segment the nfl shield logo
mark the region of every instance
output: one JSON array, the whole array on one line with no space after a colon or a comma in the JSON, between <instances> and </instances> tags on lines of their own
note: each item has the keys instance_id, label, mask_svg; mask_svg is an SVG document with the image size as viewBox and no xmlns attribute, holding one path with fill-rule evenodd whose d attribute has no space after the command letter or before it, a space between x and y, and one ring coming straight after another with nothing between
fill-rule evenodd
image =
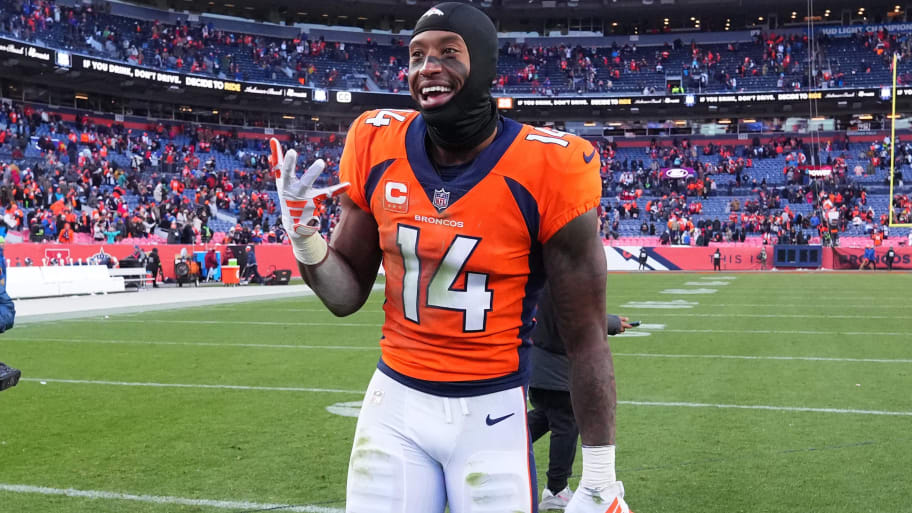
<instances>
[{"instance_id":1,"label":"nfl shield logo","mask_svg":"<svg viewBox=\"0 0 912 513\"><path fill-rule=\"evenodd\" d=\"M447 209L450 195L450 192L445 191L445 189L434 189L433 204L438 210L442 210Z\"/></svg>"}]
</instances>

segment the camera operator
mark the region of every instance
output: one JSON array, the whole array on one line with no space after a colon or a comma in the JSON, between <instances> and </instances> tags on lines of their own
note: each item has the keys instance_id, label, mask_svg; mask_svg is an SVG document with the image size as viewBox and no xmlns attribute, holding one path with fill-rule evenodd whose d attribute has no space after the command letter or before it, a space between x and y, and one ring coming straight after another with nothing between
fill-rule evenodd
<instances>
[{"instance_id":1,"label":"camera operator","mask_svg":"<svg viewBox=\"0 0 912 513\"><path fill-rule=\"evenodd\" d=\"M0 334L13 327L15 315L15 308L14 304L6 290L6 284L7 270L6 261L3 251L4 238L0 237ZM21 377L21 372L17 369L8 366L0 361L0 391L1 391L16 385Z\"/></svg>"}]
</instances>

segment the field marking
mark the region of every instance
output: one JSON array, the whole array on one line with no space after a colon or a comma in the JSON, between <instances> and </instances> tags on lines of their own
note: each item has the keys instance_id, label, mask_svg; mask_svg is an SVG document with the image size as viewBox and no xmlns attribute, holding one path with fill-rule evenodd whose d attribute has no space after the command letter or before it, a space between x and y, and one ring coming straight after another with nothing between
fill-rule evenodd
<instances>
[{"instance_id":1,"label":"field marking","mask_svg":"<svg viewBox=\"0 0 912 513\"><path fill-rule=\"evenodd\" d=\"M692 281L690 282L686 282L685 285L692 286L726 286L732 283L729 281Z\"/></svg>"},{"instance_id":2,"label":"field marking","mask_svg":"<svg viewBox=\"0 0 912 513\"><path fill-rule=\"evenodd\" d=\"M124 500L158 504L166 504L238 510L254 510L259 511L272 510L301 513L343 513L343 509L311 505L297 505L261 503L242 501L235 501L185 498L170 496L142 495L93 490L65 489L35 486L0 483L0 491L47 495L60 495L70 497L97 499Z\"/></svg>"},{"instance_id":3,"label":"field marking","mask_svg":"<svg viewBox=\"0 0 912 513\"><path fill-rule=\"evenodd\" d=\"M912 359L884 359L862 358L816 357L818 356L769 356L747 355L723 355L701 354L672 354L650 353L613 353L614 356L625 357L666 358L689 358L712 359L732 359L755 360L796 361L850 362L853 363L894 363L905 364L912 363Z\"/></svg>"},{"instance_id":4,"label":"field marking","mask_svg":"<svg viewBox=\"0 0 912 513\"><path fill-rule=\"evenodd\" d=\"M682 407L699 408L742 409L801 412L849 414L893 416L912 416L912 411L892 411L870 410L848 409L824 408L795 407L760 405L745 405L675 402L647 401L618 401L619 404L642 406Z\"/></svg>"},{"instance_id":5,"label":"field marking","mask_svg":"<svg viewBox=\"0 0 912 513\"><path fill-rule=\"evenodd\" d=\"M157 345L180 346L224 347L237 347L259 349L304 349L370 351L380 351L380 345L368 346L338 346L326 345L316 346L304 345L258 344L246 343L240 344L224 343L149 341L74 339L36 338L31 339L19 338L9 338L6 342L41 342L116 345ZM912 363L912 359L883 359L806 356L746 355L695 354L634 353L614 352L614 356L633 357L681 358L730 359L796 361L807 361L850 362L865 363ZM634 334L642 332L631 329L615 337L635 336ZM662 330L661 325L642 325L654 330ZM655 333L652 331L644 335Z\"/></svg>"},{"instance_id":6,"label":"field marking","mask_svg":"<svg viewBox=\"0 0 912 513\"><path fill-rule=\"evenodd\" d=\"M289 312L293 313L297 312L302 313L323 313L332 314L327 308L269 308L267 312ZM208 310L224 310L237 309L237 305L219 305L221 306L209 308ZM357 313L385 313L384 309L362 309L357 310ZM138 314L130 314L134 316Z\"/></svg>"},{"instance_id":7,"label":"field marking","mask_svg":"<svg viewBox=\"0 0 912 513\"><path fill-rule=\"evenodd\" d=\"M191 324L198 325L202 324L221 325L252 325L275 326L330 326L353 327L382 327L384 324L374 323L313 322L264 321L243 321L221 320L191 320L169 319L109 319L105 318L100 321L107 323L128 323L139 324L150 323L173 324ZM92 319L70 319L69 322L86 322L97 323L99 318Z\"/></svg>"},{"instance_id":8,"label":"field marking","mask_svg":"<svg viewBox=\"0 0 912 513\"><path fill-rule=\"evenodd\" d=\"M355 418L359 417L361 408L363 401L350 401L346 402L335 403L326 407L327 412L336 415Z\"/></svg>"},{"instance_id":9,"label":"field marking","mask_svg":"<svg viewBox=\"0 0 912 513\"><path fill-rule=\"evenodd\" d=\"M800 407L761 405L738 405L680 402L639 401L621 400L617 404L639 406L657 406L674 407L754 409L759 410L828 413L871 415L904 416L912 416L912 411L891 411ZM314 392L365 394L365 391L288 387L270 387L227 385L175 384L153 383L139 383L108 381L76 380L41 378L24 378L20 381L65 383L72 384L88 384L120 386L194 388L244 390L269 391Z\"/></svg>"},{"instance_id":10,"label":"field marking","mask_svg":"<svg viewBox=\"0 0 912 513\"><path fill-rule=\"evenodd\" d=\"M787 330L748 330L744 329L738 330L710 329L666 329L661 333L699 333L752 334L793 335L814 335L818 336L823 335L829 336L836 335L863 336L892 336L907 337L912 336L912 331L908 332L884 332L862 331L853 332L849 331L844 332L834 331Z\"/></svg>"},{"instance_id":11,"label":"field marking","mask_svg":"<svg viewBox=\"0 0 912 513\"><path fill-rule=\"evenodd\" d=\"M224 389L235 390L264 391L299 392L364 394L365 390L353 390L298 387L279 387L257 386L233 385L187 384L142 382L105 381L101 380L80 380L45 378L23 378L19 381L41 382L41 384L50 383L83 384L135 387L176 388Z\"/></svg>"},{"instance_id":12,"label":"field marking","mask_svg":"<svg viewBox=\"0 0 912 513\"><path fill-rule=\"evenodd\" d=\"M352 350L380 350L379 345L371 346L304 345L284 344L264 344L242 343L177 342L169 341L148 341L114 340L77 339L55 338L24 338L18 337L5 340L9 342L43 342L85 344L133 345L160 345L173 346L226 347L259 348L294 349Z\"/></svg>"},{"instance_id":13,"label":"field marking","mask_svg":"<svg viewBox=\"0 0 912 513\"><path fill-rule=\"evenodd\" d=\"M666 289L659 292L663 294L686 295L709 294L713 294L717 292L717 289L711 289L701 288L699 289Z\"/></svg>"},{"instance_id":14,"label":"field marking","mask_svg":"<svg viewBox=\"0 0 912 513\"><path fill-rule=\"evenodd\" d=\"M771 298L769 303L707 303L703 306L712 307L765 307L778 308L811 307L832 308L836 306L844 307L854 309L868 308L873 309L898 308L907 309L909 305L892 305L888 304L878 305L864 304L859 302L850 304L833 302L828 299L819 301L815 303L808 302L795 304L781 303L777 303L775 298ZM895 298L876 298L876 300L893 299L906 301L909 297ZM859 297L858 301L865 301ZM874 298L869 300L875 300Z\"/></svg>"},{"instance_id":15,"label":"field marking","mask_svg":"<svg viewBox=\"0 0 912 513\"><path fill-rule=\"evenodd\" d=\"M801 319L808 318L823 318L854 319L899 319L898 316L857 315L837 315L825 313L813 314L750 314L732 313L728 314L724 313L663 313L659 312L651 315L674 317L710 317L733 318L737 317L754 318L797 318Z\"/></svg>"},{"instance_id":16,"label":"field marking","mask_svg":"<svg viewBox=\"0 0 912 513\"><path fill-rule=\"evenodd\" d=\"M682 300L673 300L671 301L631 301L621 306L621 308L655 309L690 309L700 304L699 302Z\"/></svg>"}]
</instances>

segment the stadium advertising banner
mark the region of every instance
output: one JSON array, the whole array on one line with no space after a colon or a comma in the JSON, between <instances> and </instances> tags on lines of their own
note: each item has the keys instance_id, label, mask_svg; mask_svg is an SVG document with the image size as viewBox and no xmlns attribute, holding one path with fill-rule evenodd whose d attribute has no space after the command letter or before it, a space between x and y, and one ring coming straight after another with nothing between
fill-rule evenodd
<instances>
[{"instance_id":1,"label":"stadium advertising banner","mask_svg":"<svg viewBox=\"0 0 912 513\"><path fill-rule=\"evenodd\" d=\"M54 52L45 48L23 43L17 41L0 38L0 55L14 55L43 62L50 64Z\"/></svg>"},{"instance_id":2,"label":"stadium advertising banner","mask_svg":"<svg viewBox=\"0 0 912 513\"><path fill-rule=\"evenodd\" d=\"M670 270L713 271L713 254L716 250L716 246L702 247L672 246L659 246L657 247L646 247L647 255L646 267L650 270ZM721 269L727 271L760 270L760 247L731 246L729 247L719 247L722 258ZM639 260L640 246L629 246L617 247L605 246L608 271L633 271L639 269ZM772 253L770 248L767 253Z\"/></svg>"},{"instance_id":3,"label":"stadium advertising banner","mask_svg":"<svg viewBox=\"0 0 912 513\"><path fill-rule=\"evenodd\" d=\"M876 32L885 29L890 33L905 32L912 32L912 23L896 23L894 24L851 25L849 26L843 26L821 27L816 30L819 32L830 36L839 37L848 37L855 33Z\"/></svg>"},{"instance_id":4,"label":"stadium advertising banner","mask_svg":"<svg viewBox=\"0 0 912 513\"><path fill-rule=\"evenodd\" d=\"M311 96L311 89L282 86L275 84L271 84L240 82L215 78L192 75L179 74L163 70L157 70L104 60L75 55L72 60L74 69L86 70L131 79L139 79L151 81L162 85L192 88L260 96L279 97L306 100Z\"/></svg>"},{"instance_id":5,"label":"stadium advertising banner","mask_svg":"<svg viewBox=\"0 0 912 513\"><path fill-rule=\"evenodd\" d=\"M697 176L694 169L689 167L677 167L673 168L661 168L661 178L666 179L686 179Z\"/></svg>"},{"instance_id":6,"label":"stadium advertising banner","mask_svg":"<svg viewBox=\"0 0 912 513\"><path fill-rule=\"evenodd\" d=\"M603 107L628 106L632 107L647 106L683 106L749 103L772 103L814 100L834 100L863 99L876 100L881 98L881 88L870 88L866 89L846 90L810 91L755 93L706 94L642 96L591 97L580 96L576 97L555 97L513 98L513 103L517 108L526 107L557 107L562 108L585 107ZM912 95L912 87L904 93L898 92L897 95ZM688 98L693 98L693 104L684 100Z\"/></svg>"},{"instance_id":7,"label":"stadium advertising banner","mask_svg":"<svg viewBox=\"0 0 912 513\"><path fill-rule=\"evenodd\" d=\"M411 99L408 94L317 90L309 88L267 83L229 80L210 76L192 75L170 70L156 69L77 54L61 50L51 50L12 39L0 37L0 55L9 54L21 56L30 60L64 69L96 73L100 75L143 80L170 88L179 87L247 95L254 97L329 102L338 104L379 105L390 107L412 107ZM577 108L639 108L652 109L670 107L710 107L722 104L757 104L822 100L844 101L851 100L889 100L879 88L786 92L649 95L522 97L505 96L498 98L498 107L505 110L527 108L571 110ZM912 88L900 88L896 96L912 96Z\"/></svg>"},{"instance_id":8,"label":"stadium advertising banner","mask_svg":"<svg viewBox=\"0 0 912 513\"><path fill-rule=\"evenodd\" d=\"M79 244L67 245L52 243L8 243L3 247L10 266L25 265L25 259L29 258L35 265L41 265L44 259L83 261L105 254L122 261L134 251L133 244ZM658 246L647 248L647 269L658 271L713 271L712 256L717 247ZM275 244L260 244L255 246L260 275L268 274L274 269L290 269L294 276L298 276L297 265L292 253L287 245ZM718 246L722 257L722 271L739 271L760 270L760 246ZM224 255L227 246L217 244L199 245L150 245L140 244L140 248L147 253L153 248L158 248L164 276L174 278L174 260L185 247L189 254L207 251L212 248ZM636 271L639 267L640 246L604 246L608 271ZM864 248L824 248L823 269L858 269ZM893 247L896 254L893 269L912 270L912 247ZM888 247L879 247L877 251L877 270L886 269L884 258ZM772 264L773 248L768 247L769 264Z\"/></svg>"},{"instance_id":9,"label":"stadium advertising banner","mask_svg":"<svg viewBox=\"0 0 912 513\"><path fill-rule=\"evenodd\" d=\"M861 264L864 248L844 248L838 247L832 249L831 256L831 262L827 262L828 259L824 258L824 267L835 269L858 269ZM905 247L894 247L895 257L893 264L893 269L912 270L912 248L903 246ZM878 247L875 251L876 257L876 265L877 269L886 269L886 254L889 248L889 240L884 242L885 246Z\"/></svg>"}]
</instances>

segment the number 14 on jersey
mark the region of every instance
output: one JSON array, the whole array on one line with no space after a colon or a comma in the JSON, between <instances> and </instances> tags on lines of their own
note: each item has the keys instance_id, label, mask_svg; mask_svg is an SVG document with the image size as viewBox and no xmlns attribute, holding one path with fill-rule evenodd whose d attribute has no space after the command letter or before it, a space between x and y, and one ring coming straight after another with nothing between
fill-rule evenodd
<instances>
[{"instance_id":1,"label":"number 14 on jersey","mask_svg":"<svg viewBox=\"0 0 912 513\"><path fill-rule=\"evenodd\" d=\"M484 331L487 312L492 309L493 293L488 287L488 274L465 271L465 285L463 290L454 288L455 283L463 273L463 269L482 238L458 235L453 239L442 260L438 262L421 261L417 253L420 229L416 227L399 224L397 232L397 243L403 260L404 270L402 288L402 298L404 314L408 320L420 324L421 320L421 307L463 312L463 331L468 332ZM419 305L421 286L421 265L436 265L433 275L426 285L425 304Z\"/></svg>"}]
</instances>

